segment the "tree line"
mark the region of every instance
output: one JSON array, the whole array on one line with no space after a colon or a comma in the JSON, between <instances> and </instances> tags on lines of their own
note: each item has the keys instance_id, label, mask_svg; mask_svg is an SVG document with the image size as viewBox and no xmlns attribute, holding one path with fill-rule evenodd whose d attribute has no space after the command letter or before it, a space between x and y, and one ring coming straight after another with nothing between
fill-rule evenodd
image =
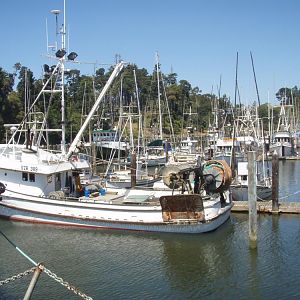
<instances>
[{"instance_id":1,"label":"tree line","mask_svg":"<svg viewBox=\"0 0 300 300\"><path fill-rule=\"evenodd\" d=\"M163 114L163 130L166 135L171 133L170 118L172 121L174 134L179 135L187 128L198 133L205 132L212 121L213 102L218 99L218 110L225 112L233 111L230 99L225 95L203 94L199 87L194 87L186 80L178 80L177 73L164 74L160 72L157 79L156 65L150 73L144 68L140 68L136 65L127 65L121 75L114 82L101 105L94 120L94 125L106 129L113 127L117 121L121 110L128 110L132 112L137 110L137 100L139 100L140 111L143 117L144 129L148 129L148 134L153 134L157 129L159 119L158 112L158 95L161 100L161 110ZM46 78L35 79L33 72L28 68L16 62L13 73L9 73L0 67L0 141L5 143L6 131L4 124L19 124L24 117L25 112L31 105L43 86ZM112 72L112 67L106 70L102 68L97 69L94 75L89 76L82 74L77 70L71 70L66 74L65 87L66 115L66 133L67 141L71 141L78 131L84 117L88 112ZM57 128L61 126L60 98L57 94L52 100L48 115L48 128ZM280 102L284 95L290 103L300 96L300 92L296 87L292 89L279 89L277 95ZM58 133L51 133L50 138L50 143L60 143L60 137ZM264 103L259 110L260 117L266 117L266 108ZM45 103L49 103L49 99L43 99L38 105L42 111ZM233 115L229 114L227 118L227 122L233 122Z\"/></svg>"}]
</instances>

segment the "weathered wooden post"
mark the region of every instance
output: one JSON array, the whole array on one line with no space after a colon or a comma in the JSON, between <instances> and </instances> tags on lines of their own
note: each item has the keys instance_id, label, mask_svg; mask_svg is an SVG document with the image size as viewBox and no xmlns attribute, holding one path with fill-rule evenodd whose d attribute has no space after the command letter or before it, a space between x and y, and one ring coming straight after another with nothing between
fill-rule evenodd
<instances>
[{"instance_id":1,"label":"weathered wooden post","mask_svg":"<svg viewBox=\"0 0 300 300\"><path fill-rule=\"evenodd\" d=\"M137 170L136 161L136 153L134 152L132 152L131 157L131 188L135 187L136 185L136 168Z\"/></svg>"},{"instance_id":2,"label":"weathered wooden post","mask_svg":"<svg viewBox=\"0 0 300 300\"><path fill-rule=\"evenodd\" d=\"M96 174L96 154L97 154L96 150L96 146L94 142L92 142L91 145L92 161L92 174Z\"/></svg>"},{"instance_id":3,"label":"weathered wooden post","mask_svg":"<svg viewBox=\"0 0 300 300\"><path fill-rule=\"evenodd\" d=\"M31 297L36 284L41 273L43 269L43 265L41 264L39 264L36 268L31 281L29 285L25 295L23 299L24 300L29 300Z\"/></svg>"},{"instance_id":4,"label":"weathered wooden post","mask_svg":"<svg viewBox=\"0 0 300 300\"><path fill-rule=\"evenodd\" d=\"M249 231L250 247L252 248L256 248L257 246L257 187L256 156L256 152L254 151L249 151L248 154L248 194L249 216Z\"/></svg>"},{"instance_id":5,"label":"weathered wooden post","mask_svg":"<svg viewBox=\"0 0 300 300\"><path fill-rule=\"evenodd\" d=\"M169 159L168 146L168 140L166 140L165 143L165 152L166 162L167 164Z\"/></svg>"},{"instance_id":6,"label":"weathered wooden post","mask_svg":"<svg viewBox=\"0 0 300 300\"><path fill-rule=\"evenodd\" d=\"M278 197L279 191L279 162L278 155L276 151L274 151L274 153L272 157L272 213L278 213L279 209Z\"/></svg>"}]
</instances>

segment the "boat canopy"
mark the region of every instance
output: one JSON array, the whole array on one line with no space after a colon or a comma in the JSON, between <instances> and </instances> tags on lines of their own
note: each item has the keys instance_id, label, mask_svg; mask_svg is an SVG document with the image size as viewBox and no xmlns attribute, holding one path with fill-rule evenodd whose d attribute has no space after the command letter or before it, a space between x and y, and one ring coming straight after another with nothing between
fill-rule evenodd
<instances>
[{"instance_id":1,"label":"boat canopy","mask_svg":"<svg viewBox=\"0 0 300 300\"><path fill-rule=\"evenodd\" d=\"M151 142L146 146L151 147L160 147L161 145L161 148L164 144L164 141L160 139L159 140L155 140Z\"/></svg>"},{"instance_id":2,"label":"boat canopy","mask_svg":"<svg viewBox=\"0 0 300 300\"><path fill-rule=\"evenodd\" d=\"M159 147L164 148L165 151L166 149L171 152L172 148L172 147L169 141L167 144L167 148L166 145L166 141L159 139L157 140L155 140L151 142L146 146L149 147Z\"/></svg>"}]
</instances>

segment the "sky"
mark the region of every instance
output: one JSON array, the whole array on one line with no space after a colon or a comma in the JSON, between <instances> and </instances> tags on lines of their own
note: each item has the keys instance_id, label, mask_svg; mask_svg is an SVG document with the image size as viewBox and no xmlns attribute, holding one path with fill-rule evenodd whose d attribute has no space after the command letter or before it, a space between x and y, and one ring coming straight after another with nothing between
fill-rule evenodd
<instances>
[{"instance_id":1,"label":"sky","mask_svg":"<svg viewBox=\"0 0 300 300\"><path fill-rule=\"evenodd\" d=\"M176 72L179 80L188 80L193 87L198 87L204 93L218 93L219 86L221 94L226 94L234 102L236 62L238 52L238 67L237 76L241 102L246 105L257 101L255 85L250 56L250 50L253 56L256 76L261 103L276 101L275 93L282 87L300 87L300 0L277 1L265 0L154 0L66 0L66 22L69 44L68 50L78 53L77 60L83 63L71 67L80 69L82 74L93 74L95 68L106 67L114 63L116 54L120 55L124 61L135 64L140 68L146 68L150 74L155 67L155 52L159 53L161 68L164 73ZM36 79L42 76L42 67L44 63L51 64L47 57L46 18L48 25L49 45L56 41L55 28L55 16L49 11L56 9L63 11L63 0L46 0L6 1L2 0L1 5L1 19L0 67L8 72L13 72L13 65L18 62L32 70ZM62 13L57 21L59 25L63 23Z\"/></svg>"}]
</instances>

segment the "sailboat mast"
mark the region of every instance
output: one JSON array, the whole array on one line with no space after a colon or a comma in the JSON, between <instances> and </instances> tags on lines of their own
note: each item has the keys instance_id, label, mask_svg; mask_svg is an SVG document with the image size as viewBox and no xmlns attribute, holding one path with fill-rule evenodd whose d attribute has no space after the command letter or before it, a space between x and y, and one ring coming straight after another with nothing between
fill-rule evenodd
<instances>
[{"instance_id":1,"label":"sailboat mast","mask_svg":"<svg viewBox=\"0 0 300 300\"><path fill-rule=\"evenodd\" d=\"M159 59L158 52L156 52L156 64L157 78L158 94L158 100L159 116L159 128L160 132L159 133L161 141L163 139L162 126L162 119L161 106L160 89L160 85L159 80L160 82L159 73Z\"/></svg>"},{"instance_id":2,"label":"sailboat mast","mask_svg":"<svg viewBox=\"0 0 300 300\"><path fill-rule=\"evenodd\" d=\"M135 85L136 93L137 104L138 110L138 137L137 148L137 152L138 158L140 155L140 141L141 137L143 139L141 128L142 130L142 118L140 106L139 93L137 84L136 73L135 69L133 69Z\"/></svg>"}]
</instances>

